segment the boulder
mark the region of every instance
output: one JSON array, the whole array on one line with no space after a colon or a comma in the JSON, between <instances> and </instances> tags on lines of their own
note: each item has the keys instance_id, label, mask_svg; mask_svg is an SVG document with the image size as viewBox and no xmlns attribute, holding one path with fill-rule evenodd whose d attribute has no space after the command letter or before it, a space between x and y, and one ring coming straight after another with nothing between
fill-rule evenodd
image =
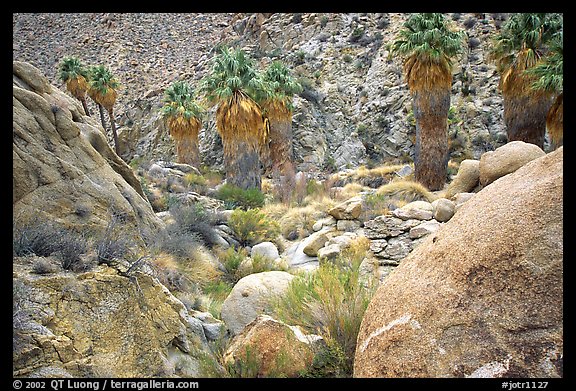
<instances>
[{"instance_id":1,"label":"boulder","mask_svg":"<svg viewBox=\"0 0 576 391\"><path fill-rule=\"evenodd\" d=\"M273 261L280 257L278 250L275 244L271 242L262 242L253 246L251 250L251 257L258 255Z\"/></svg>"},{"instance_id":2,"label":"boulder","mask_svg":"<svg viewBox=\"0 0 576 391\"><path fill-rule=\"evenodd\" d=\"M314 356L315 345L322 340L320 336L314 335L305 335L299 327L290 326L267 315L260 315L244 328L240 334L234 337L230 345L224 354L224 364L238 373L251 369L251 373L243 373L244 376L253 377L296 377L311 368Z\"/></svg>"},{"instance_id":3,"label":"boulder","mask_svg":"<svg viewBox=\"0 0 576 391\"><path fill-rule=\"evenodd\" d=\"M404 220L414 219L421 220L428 220L432 219L433 215L433 207L430 203L426 201L418 200L409 203L400 208L393 210L392 213L395 216Z\"/></svg>"},{"instance_id":4,"label":"boulder","mask_svg":"<svg viewBox=\"0 0 576 391\"><path fill-rule=\"evenodd\" d=\"M326 227L319 231L312 234L303 240L303 246L302 251L307 255L313 257L317 256L317 253L320 248L324 247L325 244L329 239L327 235L329 232L333 232L335 229L331 227Z\"/></svg>"},{"instance_id":5,"label":"boulder","mask_svg":"<svg viewBox=\"0 0 576 391\"><path fill-rule=\"evenodd\" d=\"M484 188L462 206L452 219L427 238L390 274L376 292L365 313L359 332L354 364L354 377L473 377L477 376L535 378L563 377L563 147L526 164L515 172Z\"/></svg>"},{"instance_id":6,"label":"boulder","mask_svg":"<svg viewBox=\"0 0 576 391\"><path fill-rule=\"evenodd\" d=\"M440 198L432 202L433 210L433 218L439 222L445 222L449 220L454 215L456 208L456 203L446 198Z\"/></svg>"},{"instance_id":7,"label":"boulder","mask_svg":"<svg viewBox=\"0 0 576 391\"><path fill-rule=\"evenodd\" d=\"M329 214L338 220L350 220L357 219L360 215L362 211L362 198L358 196L357 197L353 197L335 206L328 211Z\"/></svg>"},{"instance_id":8,"label":"boulder","mask_svg":"<svg viewBox=\"0 0 576 391\"><path fill-rule=\"evenodd\" d=\"M541 148L534 144L521 141L512 141L492 151L486 152L480 156L479 171L479 179L481 185L486 186L499 178L515 171L528 162L537 158L541 157L546 154Z\"/></svg>"},{"instance_id":9,"label":"boulder","mask_svg":"<svg viewBox=\"0 0 576 391\"><path fill-rule=\"evenodd\" d=\"M232 335L239 334L245 326L262 314L269 314L271 311L270 303L274 296L281 295L286 291L290 282L295 276L289 273L281 271L269 271L265 272L251 274L239 280L223 303L221 309L221 318L224 322Z\"/></svg>"},{"instance_id":10,"label":"boulder","mask_svg":"<svg viewBox=\"0 0 576 391\"><path fill-rule=\"evenodd\" d=\"M479 184L480 171L479 167L480 165L480 161L471 159L466 159L461 162L456 176L448 186L445 195L446 198L450 198L457 193L466 192L470 192Z\"/></svg>"}]
</instances>

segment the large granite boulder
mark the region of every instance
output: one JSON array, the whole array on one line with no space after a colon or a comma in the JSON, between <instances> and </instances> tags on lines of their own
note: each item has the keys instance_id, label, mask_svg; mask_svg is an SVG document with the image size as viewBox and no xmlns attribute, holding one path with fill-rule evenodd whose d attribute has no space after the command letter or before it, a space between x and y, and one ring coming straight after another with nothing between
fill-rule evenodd
<instances>
[{"instance_id":1,"label":"large granite boulder","mask_svg":"<svg viewBox=\"0 0 576 391\"><path fill-rule=\"evenodd\" d=\"M359 332L354 368L354 377L563 377L563 148L554 152L530 162L511 174L487 186L464 204L454 216L402 261L380 287L368 307Z\"/></svg>"}]
</instances>

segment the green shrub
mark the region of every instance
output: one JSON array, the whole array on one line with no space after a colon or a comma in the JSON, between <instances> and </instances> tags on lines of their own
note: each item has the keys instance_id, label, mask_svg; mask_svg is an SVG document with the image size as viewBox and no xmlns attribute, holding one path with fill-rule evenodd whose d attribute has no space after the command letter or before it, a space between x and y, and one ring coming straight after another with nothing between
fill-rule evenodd
<instances>
[{"instance_id":1,"label":"green shrub","mask_svg":"<svg viewBox=\"0 0 576 391\"><path fill-rule=\"evenodd\" d=\"M202 194L204 194L206 191L208 183L208 180L201 175L192 172L185 175L183 179L185 185L189 187L193 191Z\"/></svg>"},{"instance_id":2,"label":"green shrub","mask_svg":"<svg viewBox=\"0 0 576 391\"><path fill-rule=\"evenodd\" d=\"M233 247L229 247L226 251L222 252L219 256L220 261L226 270L226 279L232 283L236 283L241 277L238 272L239 266L248 256L246 249L241 248L237 250Z\"/></svg>"},{"instance_id":3,"label":"green shrub","mask_svg":"<svg viewBox=\"0 0 576 391\"><path fill-rule=\"evenodd\" d=\"M315 273L304 274L292 280L285 295L274 303L276 313L282 321L292 325L299 325L309 332L322 335L326 343L326 349L318 354L317 359L322 361L323 366L316 368L309 376L351 376L356 345L356 341L363 315L377 287L375 281L360 279L359 266L365 252L356 247L350 252L345 252L333 263L322 263Z\"/></svg>"},{"instance_id":4,"label":"green shrub","mask_svg":"<svg viewBox=\"0 0 576 391\"><path fill-rule=\"evenodd\" d=\"M252 188L245 190L231 184L225 184L219 188L215 196L226 203L232 208L241 208L245 210L253 208L259 208L263 206L265 202L265 195L258 188Z\"/></svg>"},{"instance_id":5,"label":"green shrub","mask_svg":"<svg viewBox=\"0 0 576 391\"><path fill-rule=\"evenodd\" d=\"M278 235L280 231L279 225L274 221L268 219L267 216L258 209L249 209L245 211L240 209L235 209L231 215L228 224L235 233L237 238L243 246L252 245L259 243L266 240L274 240Z\"/></svg>"}]
</instances>

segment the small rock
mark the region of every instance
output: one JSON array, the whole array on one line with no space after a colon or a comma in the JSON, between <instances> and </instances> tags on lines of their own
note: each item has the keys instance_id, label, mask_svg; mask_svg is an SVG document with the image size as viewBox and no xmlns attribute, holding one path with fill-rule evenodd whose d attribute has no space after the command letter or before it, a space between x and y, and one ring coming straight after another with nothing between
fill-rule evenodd
<instances>
[{"instance_id":1,"label":"small rock","mask_svg":"<svg viewBox=\"0 0 576 391\"><path fill-rule=\"evenodd\" d=\"M338 220L336 226L338 231L352 232L356 231L359 227L360 229L361 223L357 220Z\"/></svg>"},{"instance_id":2,"label":"small rock","mask_svg":"<svg viewBox=\"0 0 576 391\"><path fill-rule=\"evenodd\" d=\"M348 200L341 203L337 205L328 211L329 214L338 220L351 220L356 219L360 216L362 209L362 197L353 197Z\"/></svg>"},{"instance_id":3,"label":"small rock","mask_svg":"<svg viewBox=\"0 0 576 391\"><path fill-rule=\"evenodd\" d=\"M409 238L414 239L420 238L434 232L439 229L441 225L438 221L434 220L430 220L424 222L417 226L412 228L409 232Z\"/></svg>"},{"instance_id":4,"label":"small rock","mask_svg":"<svg viewBox=\"0 0 576 391\"><path fill-rule=\"evenodd\" d=\"M414 201L405 205L401 208L396 209L391 213L395 216L404 220L412 219L423 220L428 220L432 219L433 215L433 208L430 202L423 201Z\"/></svg>"},{"instance_id":5,"label":"small rock","mask_svg":"<svg viewBox=\"0 0 576 391\"><path fill-rule=\"evenodd\" d=\"M340 255L341 251L342 250L340 246L336 244L332 244L324 247L319 250L318 251L318 257L320 261L320 262L325 261L330 261L335 259Z\"/></svg>"},{"instance_id":6,"label":"small rock","mask_svg":"<svg viewBox=\"0 0 576 391\"><path fill-rule=\"evenodd\" d=\"M470 159L466 159L461 162L456 176L449 185L444 198L450 198L456 194L462 192L470 192L478 185L480 176L480 161Z\"/></svg>"},{"instance_id":7,"label":"small rock","mask_svg":"<svg viewBox=\"0 0 576 391\"><path fill-rule=\"evenodd\" d=\"M432 202L432 205L434 209L433 214L434 219L440 222L445 222L449 220L453 216L455 212L456 204L452 201L448 199L444 198L440 198Z\"/></svg>"}]
</instances>

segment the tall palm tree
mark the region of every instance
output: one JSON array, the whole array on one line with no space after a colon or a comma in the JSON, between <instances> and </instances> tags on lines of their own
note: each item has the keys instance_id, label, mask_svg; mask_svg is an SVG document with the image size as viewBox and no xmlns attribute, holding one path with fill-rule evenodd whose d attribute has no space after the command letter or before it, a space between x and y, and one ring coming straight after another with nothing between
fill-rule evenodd
<instances>
[{"instance_id":1,"label":"tall palm tree","mask_svg":"<svg viewBox=\"0 0 576 391\"><path fill-rule=\"evenodd\" d=\"M264 80L267 84L269 94L260 102L265 116L269 121L269 142L266 155L265 166L270 166L272 172L278 172L283 173L287 169L293 165L292 127L293 95L302 91L302 86L298 82L291 74L289 69L280 61L274 61L266 69L263 76Z\"/></svg>"},{"instance_id":2,"label":"tall palm tree","mask_svg":"<svg viewBox=\"0 0 576 391\"><path fill-rule=\"evenodd\" d=\"M450 104L450 97L452 78L452 58L461 52L463 44L463 33L450 30L444 15L437 13L421 13L411 15L400 30L398 38L392 43L392 52L403 56L405 77L413 100L413 111L416 122L415 165L415 179L431 190L440 190L446 183L448 155L447 120Z\"/></svg>"},{"instance_id":3,"label":"tall palm tree","mask_svg":"<svg viewBox=\"0 0 576 391\"><path fill-rule=\"evenodd\" d=\"M105 130L105 125L102 107L107 111L110 119L112 132L114 141L115 152L119 155L119 144L114 119L113 108L117 98L117 90L120 84L114 77L108 68L103 65L95 66L90 69L90 84L89 96L99 105L101 112L101 119Z\"/></svg>"},{"instance_id":4,"label":"tall palm tree","mask_svg":"<svg viewBox=\"0 0 576 391\"><path fill-rule=\"evenodd\" d=\"M550 51L548 55L543 57L542 61L526 72L538 78L531 86L535 90L539 91L543 90L551 93L556 97L546 117L546 128L549 134L551 143L553 150L563 145L563 33L559 32L550 43Z\"/></svg>"},{"instance_id":5,"label":"tall palm tree","mask_svg":"<svg viewBox=\"0 0 576 391\"><path fill-rule=\"evenodd\" d=\"M66 85L67 90L77 99L82 103L86 115L91 116L86 101L86 95L89 88L88 81L88 70L83 65L79 59L75 57L65 57L60 64L59 71L59 77Z\"/></svg>"},{"instance_id":6,"label":"tall palm tree","mask_svg":"<svg viewBox=\"0 0 576 391\"><path fill-rule=\"evenodd\" d=\"M199 104L194 101L194 92L190 85L183 81L176 81L170 87L165 90L164 101L164 105L161 110L163 116L166 120L170 133L176 144L176 153L178 163L186 163L198 168L200 161L198 136L201 125L201 120L204 110Z\"/></svg>"},{"instance_id":7,"label":"tall palm tree","mask_svg":"<svg viewBox=\"0 0 576 391\"><path fill-rule=\"evenodd\" d=\"M216 126L222 139L227 182L244 189L253 188L261 189L261 173L259 153L268 136L268 127L260 107L253 97L263 95L265 86L252 61L242 49L231 49L223 46L218 49L218 54L213 58L212 68L202 81L200 89L204 94L209 105L218 105L216 113Z\"/></svg>"},{"instance_id":8,"label":"tall palm tree","mask_svg":"<svg viewBox=\"0 0 576 391\"><path fill-rule=\"evenodd\" d=\"M536 75L525 71L537 65L548 50L547 46L554 35L562 29L562 15L553 13L519 13L511 16L494 39L490 55L495 60L500 77L499 86L502 92L504 109L504 119L507 129L508 141L518 140L535 144L543 149L546 129L546 117L553 100L553 94L544 89L535 90L531 87L536 80Z\"/></svg>"}]
</instances>

